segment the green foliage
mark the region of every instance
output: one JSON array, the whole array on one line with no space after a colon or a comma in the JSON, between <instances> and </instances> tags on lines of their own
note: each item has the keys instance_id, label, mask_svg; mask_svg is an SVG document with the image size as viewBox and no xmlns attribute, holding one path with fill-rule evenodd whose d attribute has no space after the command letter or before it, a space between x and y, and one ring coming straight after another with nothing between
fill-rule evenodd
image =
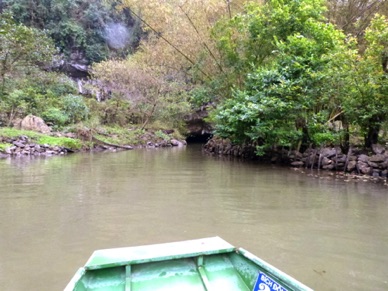
<instances>
[{"instance_id":1,"label":"green foliage","mask_svg":"<svg viewBox=\"0 0 388 291\"><path fill-rule=\"evenodd\" d=\"M57 146L69 148L74 150L81 149L82 147L82 143L80 140L76 139L69 138L63 137L42 136L39 136L36 141L39 144L46 144L52 146Z\"/></svg>"},{"instance_id":2,"label":"green foliage","mask_svg":"<svg viewBox=\"0 0 388 291\"><path fill-rule=\"evenodd\" d=\"M70 81L62 76L39 70L39 66L52 59L53 47L46 35L37 29L46 29L62 53L69 58L77 56L98 62L110 56L123 56L130 50L131 42L137 42L139 31L128 10L117 11L121 1L35 0L3 0L4 7L14 15L16 23L8 13L0 15L0 86L0 123L5 125L28 114L40 115L57 127L90 119L88 123L125 126L138 123L143 128L160 123L170 127L181 127L186 113L205 104L221 102L212 116L218 134L235 142L255 144L259 155L276 146L293 147L341 143L350 132L350 127L365 135L365 146L376 142L380 128L386 129L388 110L388 50L388 26L385 16L375 16L365 31L362 46L349 36L347 38L324 18L325 8L323 0L279 0L247 2L244 12L219 20L209 33L206 29L223 16L225 1L211 1L205 12L198 13L199 1L166 1L122 1L123 6L138 5L155 30L148 28L148 36L137 53L126 60L111 60L94 65L93 73L100 86L110 91L112 98L104 102L98 102L92 99L84 100L79 96ZM117 27L108 28L111 23L120 23L129 29L130 39L124 39L124 47L116 48L108 39L108 29L116 38ZM337 132L329 125L341 121L342 126ZM191 35L191 41L187 43L187 35ZM173 5L179 8L171 13ZM346 5L341 5L340 10L346 9ZM366 24L373 17L367 16ZM159 7L159 13L155 13L155 7Z\"/></svg>"},{"instance_id":3,"label":"green foliage","mask_svg":"<svg viewBox=\"0 0 388 291\"><path fill-rule=\"evenodd\" d=\"M261 144L263 149L269 149L275 146L290 146L296 143L302 135L301 130L296 127L295 120L299 111L294 105L295 103L282 100L280 96L273 95L267 97L264 91L272 88L266 88L265 84L262 85L263 94L260 90L254 91L256 95L252 95L247 92L241 91L236 91L233 99L228 99L215 111L216 133L224 138L229 138L238 143L251 142L253 141Z\"/></svg>"},{"instance_id":4,"label":"green foliage","mask_svg":"<svg viewBox=\"0 0 388 291\"><path fill-rule=\"evenodd\" d=\"M3 152L8 148L12 147L14 145L7 143L0 143L0 152Z\"/></svg>"},{"instance_id":5,"label":"green foliage","mask_svg":"<svg viewBox=\"0 0 388 291\"><path fill-rule=\"evenodd\" d=\"M46 72L41 70L40 66L51 61L53 57L54 50L52 41L43 32L36 29L15 23L10 14L4 13L0 15L0 39L1 43L0 50L0 122L5 125L11 125L12 121L17 118L24 118L27 114L39 115L43 114L49 121L61 124L65 123L64 116L59 116L58 110L63 109L71 112L68 119L75 122L84 118L86 108L82 108L82 104L73 104L65 98L63 102L60 97L68 94L72 94L76 92L73 82L65 76L55 73ZM53 110L57 108L57 113Z\"/></svg>"},{"instance_id":6,"label":"green foliage","mask_svg":"<svg viewBox=\"0 0 388 291\"><path fill-rule=\"evenodd\" d=\"M90 108L90 114L92 115L91 119L96 118L100 124L104 125L114 125L123 126L136 123L138 117L136 117L130 110L131 106L129 101L119 98L115 97L103 102L99 102L94 99L87 100L88 107Z\"/></svg>"},{"instance_id":7,"label":"green foliage","mask_svg":"<svg viewBox=\"0 0 388 291\"><path fill-rule=\"evenodd\" d=\"M66 115L63 111L58 108L50 107L52 108L49 108L45 111L43 112L41 117L45 120L46 123L51 123L57 126L63 126L67 124L69 120L69 116Z\"/></svg>"},{"instance_id":8,"label":"green foliage","mask_svg":"<svg viewBox=\"0 0 388 291\"><path fill-rule=\"evenodd\" d=\"M62 101L63 105L63 110L65 115L68 116L70 122L72 123L76 123L84 120L88 118L89 114L89 109L85 103L83 99L83 97L75 95L68 95L64 96Z\"/></svg>"},{"instance_id":9,"label":"green foliage","mask_svg":"<svg viewBox=\"0 0 388 291\"><path fill-rule=\"evenodd\" d=\"M271 1L263 6L248 6L248 13L239 19L239 25L247 29L249 38L244 46L249 57L243 61L255 66L247 76L243 88L239 90L235 90L232 97L224 101L215 111L214 118L217 134L225 138L229 138L238 143L257 143L258 154L263 154L266 150L280 146L297 148L302 142L306 147L311 143L318 143L327 142L335 136L330 133L326 126L316 126L318 113L322 111L330 112L336 108L337 102L328 102L332 96L325 91L331 89L325 85L329 78L326 70L331 64L329 55L340 49L344 36L331 25L324 23L321 14L323 10L322 1L290 1L286 4L282 1ZM319 120L325 124L330 117L326 115L327 120Z\"/></svg>"},{"instance_id":10,"label":"green foliage","mask_svg":"<svg viewBox=\"0 0 388 291\"><path fill-rule=\"evenodd\" d=\"M364 144L368 147L372 144L378 142L378 135L381 127L388 118L388 71L387 67L388 59L388 22L386 18L382 16L376 15L372 20L370 25L365 32L365 51L361 55L356 48L356 40L350 39L348 45L348 50L335 56L334 60L336 65L330 72L332 79L331 86L337 88L335 93L341 96L341 103L346 121L354 126L359 127L365 140ZM337 87L334 83L341 84Z\"/></svg>"},{"instance_id":11,"label":"green foliage","mask_svg":"<svg viewBox=\"0 0 388 291\"><path fill-rule=\"evenodd\" d=\"M2 100L0 100L0 107L2 110L0 117L3 122L8 125L16 118L23 118L29 114L41 116L47 122L51 122L56 127L85 120L89 115L89 109L84 102L82 97L73 94L76 90L73 82L65 76L59 74L42 72L37 69L34 79L27 77L14 83L15 88L7 94L4 94Z\"/></svg>"},{"instance_id":12,"label":"green foliage","mask_svg":"<svg viewBox=\"0 0 388 291\"><path fill-rule=\"evenodd\" d=\"M32 73L38 66L51 61L54 52L54 48L51 40L42 31L19 24L15 23L11 15L3 12L0 16L0 80L0 96L6 94L9 87L15 82L15 78L21 78Z\"/></svg>"},{"instance_id":13,"label":"green foliage","mask_svg":"<svg viewBox=\"0 0 388 291\"><path fill-rule=\"evenodd\" d=\"M192 104L194 108L198 108L205 104L208 104L213 101L214 98L212 98L212 92L207 87L203 86L199 86L190 91L190 104Z\"/></svg>"},{"instance_id":14,"label":"green foliage","mask_svg":"<svg viewBox=\"0 0 388 291\"><path fill-rule=\"evenodd\" d=\"M120 61L109 61L96 64L93 68L94 76L104 87L109 89L114 97L106 103L104 113L109 122L109 116L114 117L120 111L125 113L127 121L136 124L140 124L144 128L148 124L158 120L170 124L172 127L179 126L183 120L184 115L189 111L190 107L187 94L185 93L186 85L182 82L177 81L173 78L168 78L158 71L138 61L137 57L131 57L126 60Z\"/></svg>"},{"instance_id":15,"label":"green foliage","mask_svg":"<svg viewBox=\"0 0 388 291\"><path fill-rule=\"evenodd\" d=\"M313 133L312 140L313 140L315 145L327 146L328 145L338 144L339 143L339 139L338 134L336 134L332 132L318 132L314 134Z\"/></svg>"},{"instance_id":16,"label":"green foliage","mask_svg":"<svg viewBox=\"0 0 388 291\"><path fill-rule=\"evenodd\" d=\"M277 0L271 0L262 4L254 2L247 2L244 13L238 14L231 19L226 19L217 23L212 32L214 38L221 55L221 59L225 68L218 78L222 85L218 84L219 88L230 87L232 83L236 88L242 88L247 75L252 69L269 63L277 57L278 43L287 42L289 37L301 33L306 36L310 33L309 26L319 23L323 18L323 13L325 10L324 2L320 0L289 1ZM229 96L223 92L224 98Z\"/></svg>"},{"instance_id":17,"label":"green foliage","mask_svg":"<svg viewBox=\"0 0 388 291\"><path fill-rule=\"evenodd\" d=\"M14 15L16 21L30 27L46 30L62 53L69 59L74 52L80 53L83 56L90 62L97 62L105 59L110 55L123 55L134 48L138 41L138 34L134 32L139 30L138 25L133 19L128 10L119 11L117 8L121 1L90 0L91 1L65 0L2 0L3 4L6 10L10 12ZM110 49L107 44L106 28L111 23L119 23L134 33L128 35L130 38L122 49Z\"/></svg>"},{"instance_id":18,"label":"green foliage","mask_svg":"<svg viewBox=\"0 0 388 291\"><path fill-rule=\"evenodd\" d=\"M69 19L58 24L52 31L52 37L58 41L59 47L64 48L84 48L86 44L86 34L82 26L73 19Z\"/></svg>"},{"instance_id":19,"label":"green foliage","mask_svg":"<svg viewBox=\"0 0 388 291\"><path fill-rule=\"evenodd\" d=\"M159 99L160 104L157 109L153 118L153 122L157 121L161 122L167 126L173 128L182 129L184 126L184 118L190 111L191 106L189 102L187 101L188 97L185 92L174 92L173 94L169 94L160 96L160 101Z\"/></svg>"},{"instance_id":20,"label":"green foliage","mask_svg":"<svg viewBox=\"0 0 388 291\"><path fill-rule=\"evenodd\" d=\"M163 131L159 130L155 132L156 137L158 137L165 141L167 141L171 140L171 138L167 133L166 135Z\"/></svg>"},{"instance_id":21,"label":"green foliage","mask_svg":"<svg viewBox=\"0 0 388 291\"><path fill-rule=\"evenodd\" d=\"M142 143L142 137L145 133L145 130L139 129L140 128L134 129L129 129L116 126L106 126L95 129L96 133L95 135L99 140L113 144L124 145L137 145Z\"/></svg>"},{"instance_id":22,"label":"green foliage","mask_svg":"<svg viewBox=\"0 0 388 291\"><path fill-rule=\"evenodd\" d=\"M41 114L43 119L47 122L51 123L56 127L62 127L66 125L80 122L86 120L89 116L90 111L89 108L84 101L83 97L75 95L70 94L59 98L58 102L56 107L46 107L47 109Z\"/></svg>"}]
</instances>

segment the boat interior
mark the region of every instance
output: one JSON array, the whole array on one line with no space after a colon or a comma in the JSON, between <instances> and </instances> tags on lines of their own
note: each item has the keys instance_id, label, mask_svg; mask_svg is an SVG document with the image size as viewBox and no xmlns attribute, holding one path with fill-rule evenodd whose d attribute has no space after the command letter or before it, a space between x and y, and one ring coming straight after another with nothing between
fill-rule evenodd
<instances>
[{"instance_id":1,"label":"boat interior","mask_svg":"<svg viewBox=\"0 0 388 291\"><path fill-rule=\"evenodd\" d=\"M235 253L222 254L179 259L115 267L87 271L86 273L78 283L75 290L79 291L88 290L98 290L115 291L121 290L130 291L179 290L195 291L204 290L221 290L225 291L252 290L259 272L258 267L245 258Z\"/></svg>"}]
</instances>

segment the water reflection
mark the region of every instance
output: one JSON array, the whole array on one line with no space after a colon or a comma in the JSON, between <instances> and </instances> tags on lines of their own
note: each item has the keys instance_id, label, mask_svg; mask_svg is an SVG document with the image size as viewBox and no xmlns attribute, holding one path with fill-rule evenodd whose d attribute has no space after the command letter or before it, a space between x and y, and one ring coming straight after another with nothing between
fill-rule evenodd
<instances>
[{"instance_id":1,"label":"water reflection","mask_svg":"<svg viewBox=\"0 0 388 291\"><path fill-rule=\"evenodd\" d=\"M387 189L382 186L369 183L346 183L340 180L321 178L276 167L206 156L196 147L178 149L140 150L116 153L80 154L65 157L41 158L26 160L0 160L1 181L0 200L0 290L61 290L78 267L82 265L95 249L173 241L218 235L236 245L244 247L317 290L384 290L388 289L387 277L388 249L388 202Z\"/></svg>"}]
</instances>

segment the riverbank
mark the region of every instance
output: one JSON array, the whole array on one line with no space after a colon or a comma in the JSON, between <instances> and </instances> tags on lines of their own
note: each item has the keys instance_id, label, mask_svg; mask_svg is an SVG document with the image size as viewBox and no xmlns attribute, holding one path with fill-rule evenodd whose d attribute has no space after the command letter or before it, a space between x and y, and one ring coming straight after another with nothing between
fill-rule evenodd
<instances>
[{"instance_id":1,"label":"riverbank","mask_svg":"<svg viewBox=\"0 0 388 291\"><path fill-rule=\"evenodd\" d=\"M85 128L74 133L51 132L49 133L38 133L34 131L23 130L19 130L11 128L0 128L0 158L7 158L29 156L50 156L65 155L69 153L88 151L113 151L130 150L136 148L157 148L162 147L185 146L187 142L182 139L178 139L174 137L175 130L150 130L128 129L114 129L106 128L95 131Z\"/></svg>"},{"instance_id":2,"label":"riverbank","mask_svg":"<svg viewBox=\"0 0 388 291\"><path fill-rule=\"evenodd\" d=\"M186 146L186 140L174 138L175 130L140 130L136 128L128 129L117 129L107 128L94 131L85 128L74 133L64 133L58 132L42 134L34 131L18 130L10 128L0 128L0 158L26 157L37 156L45 157L63 155L78 152L93 151L97 152L131 150L137 148L152 148L182 146ZM248 160L258 160L269 163L289 166L294 169L302 172L308 170L324 170L339 176L345 180L352 179L366 179L387 182L388 174L388 149L380 145L376 145L369 151L353 147L345 154L339 147L328 147L317 149L309 149L302 153L295 151L275 151L263 157L258 157L255 153L255 147L248 145L234 145L227 140L213 138L202 147L206 153L214 155L231 156Z\"/></svg>"},{"instance_id":3,"label":"riverbank","mask_svg":"<svg viewBox=\"0 0 388 291\"><path fill-rule=\"evenodd\" d=\"M229 140L213 138L206 143L203 148L206 153L218 155L232 156L252 160L258 159L269 163L286 165L296 169L314 169L331 171L352 177L369 177L376 180L387 180L388 176L388 149L381 145L374 145L371 150L367 150L355 147L351 147L347 153L343 153L340 147L326 147L315 149L308 149L302 153L301 152L284 150L271 152L271 154L262 157L258 157L255 153L255 147L251 145L233 145Z\"/></svg>"}]
</instances>

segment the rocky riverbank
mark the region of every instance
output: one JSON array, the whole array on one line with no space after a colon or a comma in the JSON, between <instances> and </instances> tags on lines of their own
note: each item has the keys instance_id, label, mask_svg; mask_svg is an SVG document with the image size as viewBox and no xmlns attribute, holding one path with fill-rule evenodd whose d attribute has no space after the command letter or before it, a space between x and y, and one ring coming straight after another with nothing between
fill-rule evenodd
<instances>
[{"instance_id":1,"label":"rocky riverbank","mask_svg":"<svg viewBox=\"0 0 388 291\"><path fill-rule=\"evenodd\" d=\"M35 156L45 156L43 157L63 155L70 153L86 151L95 151L99 152L104 151L111 151L130 150L136 148L151 148L174 147L187 146L185 141L175 139L163 140L154 136L150 135L147 140L140 145L135 146L114 144L102 141L96 138L92 138L92 146L81 149L73 149L68 147L55 145L43 144L38 143L29 137L24 135L21 135L17 137L0 137L0 144L4 144L7 145L0 148L0 158ZM75 140L76 136L75 134L68 134L54 133L50 136L60 137L59 138L63 137Z\"/></svg>"},{"instance_id":2,"label":"rocky riverbank","mask_svg":"<svg viewBox=\"0 0 388 291\"><path fill-rule=\"evenodd\" d=\"M15 138L10 138L0 137L0 142L8 144L11 146L6 147L2 150L0 150L0 158L14 157L27 156L44 156L63 155L74 151L70 149L60 146L51 146L47 144L38 144L32 141L26 136L22 136Z\"/></svg>"},{"instance_id":3,"label":"rocky riverbank","mask_svg":"<svg viewBox=\"0 0 388 291\"><path fill-rule=\"evenodd\" d=\"M166 130L158 129L151 130L132 128L111 129L107 128L90 129L86 127L77 128L74 132L53 132L51 128L38 116L28 115L24 119L15 121L12 128L0 128L0 158L31 156L46 156L63 155L71 152L88 151L109 151L130 150L136 148L152 148L180 146L186 146L186 140L180 140L173 129Z\"/></svg>"},{"instance_id":4,"label":"rocky riverbank","mask_svg":"<svg viewBox=\"0 0 388 291\"><path fill-rule=\"evenodd\" d=\"M370 151L365 150L353 147L347 153L343 153L340 147L328 147L317 149L309 149L302 153L295 151L274 151L269 155L259 158L272 163L283 164L296 168L319 169L347 173L354 175L365 175L377 178L387 179L388 175L388 149L381 145L374 145ZM234 145L227 140L213 138L203 147L204 151L211 154L235 156L247 159L257 159L255 152L255 147L250 145Z\"/></svg>"}]
</instances>

